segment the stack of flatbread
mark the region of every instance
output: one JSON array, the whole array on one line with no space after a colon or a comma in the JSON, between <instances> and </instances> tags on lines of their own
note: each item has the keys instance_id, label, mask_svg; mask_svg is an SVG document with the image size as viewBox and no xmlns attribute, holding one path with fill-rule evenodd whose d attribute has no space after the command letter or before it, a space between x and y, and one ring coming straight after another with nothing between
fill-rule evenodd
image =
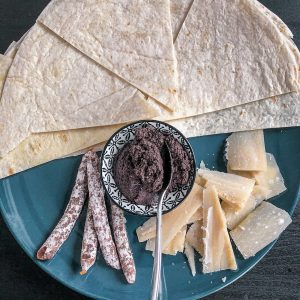
<instances>
[{"instance_id":1,"label":"stack of flatbread","mask_svg":"<svg viewBox=\"0 0 300 300\"><path fill-rule=\"evenodd\" d=\"M19 42L13 42L5 54L0 57L0 89L2 93L0 105L0 179L51 160L78 153L92 147L101 146L121 125L140 119L155 119L166 121L181 130L187 137L246 130L294 126L300 125L300 97L297 93L300 87L300 54L292 39L292 33L283 21L256 0L154 0L150 1L132 0L117 1L83 0L53 0L40 15L36 23Z\"/></svg>"}]
</instances>

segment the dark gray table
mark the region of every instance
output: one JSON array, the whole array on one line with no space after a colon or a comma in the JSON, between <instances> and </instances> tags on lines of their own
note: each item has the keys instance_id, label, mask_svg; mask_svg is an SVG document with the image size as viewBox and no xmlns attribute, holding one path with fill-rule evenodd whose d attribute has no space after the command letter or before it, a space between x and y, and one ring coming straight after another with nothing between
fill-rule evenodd
<instances>
[{"instance_id":1,"label":"dark gray table","mask_svg":"<svg viewBox=\"0 0 300 300\"><path fill-rule=\"evenodd\" d=\"M253 299L270 299L275 300L280 299L293 300L300 299L300 233L296 231L300 230L300 208L299 206L293 217L294 222L283 234L277 244L263 260L251 271L238 281L216 294L205 299L211 300L228 299L232 300ZM68 289L50 277L36 266L26 255L17 244L9 232L1 217L0 218L0 300L13 299L38 300L49 299L61 300L70 299L88 299ZM31 26L41 11L49 1L45 0L0 0L0 53L4 52L12 40L18 40ZM294 33L296 43L300 48L300 0L264 0L262 2L280 16L290 27ZM299 152L300 149L293 149Z\"/></svg>"}]
</instances>

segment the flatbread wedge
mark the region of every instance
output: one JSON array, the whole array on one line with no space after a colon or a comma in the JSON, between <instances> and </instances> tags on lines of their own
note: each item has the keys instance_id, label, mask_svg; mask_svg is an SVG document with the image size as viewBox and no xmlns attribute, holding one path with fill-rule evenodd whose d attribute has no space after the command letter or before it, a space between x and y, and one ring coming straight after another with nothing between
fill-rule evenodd
<instances>
[{"instance_id":1,"label":"flatbread wedge","mask_svg":"<svg viewBox=\"0 0 300 300\"><path fill-rule=\"evenodd\" d=\"M175 41L180 31L186 17L189 11L194 0L170 0L171 21L172 26L173 40Z\"/></svg>"},{"instance_id":2,"label":"flatbread wedge","mask_svg":"<svg viewBox=\"0 0 300 300\"><path fill-rule=\"evenodd\" d=\"M22 141L32 133L91 127L117 124L155 116L156 112L141 93L124 81L115 76L88 58L40 25L36 24L27 35L21 45L10 68L3 91L0 107L0 127L1 141L0 158L12 150Z\"/></svg>"},{"instance_id":3,"label":"flatbread wedge","mask_svg":"<svg viewBox=\"0 0 300 300\"><path fill-rule=\"evenodd\" d=\"M206 0L202 1L194 1L175 43L178 63L179 87L179 98L183 108L181 111L187 115L195 115L218 110L299 90L299 84L298 80L299 70L295 56L286 41L285 37L278 29L277 25L250 0L223 0L217 1Z\"/></svg>"},{"instance_id":4,"label":"flatbread wedge","mask_svg":"<svg viewBox=\"0 0 300 300\"><path fill-rule=\"evenodd\" d=\"M11 65L12 61L12 59L11 58L0 54L0 97L4 86L8 71Z\"/></svg>"},{"instance_id":5,"label":"flatbread wedge","mask_svg":"<svg viewBox=\"0 0 300 300\"><path fill-rule=\"evenodd\" d=\"M153 98L173 110L178 107L177 96L178 91L175 53L173 44L169 0L158 0L148 1L130 0L116 1L110 0L104 1L92 0L88 1L80 0L53 0L43 11L38 20L54 32L90 58Z\"/></svg>"}]
</instances>

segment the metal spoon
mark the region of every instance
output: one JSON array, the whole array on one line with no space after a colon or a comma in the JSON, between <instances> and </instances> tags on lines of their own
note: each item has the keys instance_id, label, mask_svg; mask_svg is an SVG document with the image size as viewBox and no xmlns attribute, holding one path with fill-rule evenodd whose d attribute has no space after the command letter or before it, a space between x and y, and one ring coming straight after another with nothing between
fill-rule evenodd
<instances>
[{"instance_id":1,"label":"metal spoon","mask_svg":"<svg viewBox=\"0 0 300 300\"><path fill-rule=\"evenodd\" d=\"M169 186L172 180L172 169L171 154L168 146L166 144L164 151L165 156L164 157L164 172L163 185L161 191L159 192L159 196L157 209L156 230L156 236L154 256L154 260L152 280L152 291L151 300L155 300L158 299L160 287L161 263L162 259L161 238L162 212L162 207L163 201L168 193Z\"/></svg>"}]
</instances>

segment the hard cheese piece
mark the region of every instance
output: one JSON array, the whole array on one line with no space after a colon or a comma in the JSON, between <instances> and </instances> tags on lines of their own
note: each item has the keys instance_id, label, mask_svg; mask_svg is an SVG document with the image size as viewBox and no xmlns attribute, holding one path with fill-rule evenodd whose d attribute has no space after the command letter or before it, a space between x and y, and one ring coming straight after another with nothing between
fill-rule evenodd
<instances>
[{"instance_id":1,"label":"hard cheese piece","mask_svg":"<svg viewBox=\"0 0 300 300\"><path fill-rule=\"evenodd\" d=\"M257 130L255 131L251 131L239 132L231 134L227 140L226 152L226 156L228 160L228 164L231 170L246 171L263 171L267 169L266 152L265 150L264 135L262 130Z\"/></svg>"},{"instance_id":2,"label":"hard cheese piece","mask_svg":"<svg viewBox=\"0 0 300 300\"><path fill-rule=\"evenodd\" d=\"M243 207L239 209L237 209L231 206L227 203L223 201L221 205L225 215L228 229L232 230L233 229L252 211L255 209L256 205L256 199L251 195L248 199Z\"/></svg>"},{"instance_id":3,"label":"hard cheese piece","mask_svg":"<svg viewBox=\"0 0 300 300\"><path fill-rule=\"evenodd\" d=\"M235 258L229 236L226 225L226 221L224 213L222 210L215 187L209 187L203 191L203 218L204 236L203 240L204 244L203 269L203 273L209 273L227 269L237 270L237 266Z\"/></svg>"},{"instance_id":4,"label":"hard cheese piece","mask_svg":"<svg viewBox=\"0 0 300 300\"><path fill-rule=\"evenodd\" d=\"M195 179L195 183L201 186L204 186L205 184L205 180L200 176L198 175L200 174L197 174Z\"/></svg>"},{"instance_id":5,"label":"hard cheese piece","mask_svg":"<svg viewBox=\"0 0 300 300\"><path fill-rule=\"evenodd\" d=\"M206 180L205 187L215 186L218 192L219 197L226 202L233 206L239 207L243 207L243 206L249 197L253 189L255 182L254 180L242 177L237 175L208 170L199 169L198 173L202 178Z\"/></svg>"},{"instance_id":6,"label":"hard cheese piece","mask_svg":"<svg viewBox=\"0 0 300 300\"><path fill-rule=\"evenodd\" d=\"M202 208L199 208L193 215L190 219L188 223L189 224L191 224L197 221L202 220L203 216Z\"/></svg>"},{"instance_id":7,"label":"hard cheese piece","mask_svg":"<svg viewBox=\"0 0 300 300\"><path fill-rule=\"evenodd\" d=\"M182 227L186 225L195 212L202 206L202 197L203 189L195 183L193 189L185 200L176 208L170 212L162 216L162 234L163 238L162 243L162 249L164 249L172 240ZM149 219L147 222L136 230L137 235L140 242L142 242L155 237L156 235L156 226L155 219Z\"/></svg>"},{"instance_id":8,"label":"hard cheese piece","mask_svg":"<svg viewBox=\"0 0 300 300\"><path fill-rule=\"evenodd\" d=\"M184 252L188 260L191 271L193 276L197 275L196 274L195 257L194 250L192 246L190 246L186 241Z\"/></svg>"},{"instance_id":9,"label":"hard cheese piece","mask_svg":"<svg viewBox=\"0 0 300 300\"><path fill-rule=\"evenodd\" d=\"M153 217L151 218L150 218L142 225L136 229L136 232L139 242L143 242L148 240L151 239L156 236L156 232L155 234L156 228L156 219L157 218ZM162 219L164 217L163 215Z\"/></svg>"},{"instance_id":10,"label":"hard cheese piece","mask_svg":"<svg viewBox=\"0 0 300 300\"><path fill-rule=\"evenodd\" d=\"M251 211L252 211L265 200L269 199L272 192L269 188L268 186L260 185L255 185L251 194L251 195L243 207L238 209L232 206L225 202L222 202L222 208L225 214L227 222L227 227L231 230L235 228L238 224L246 218Z\"/></svg>"},{"instance_id":11,"label":"hard cheese piece","mask_svg":"<svg viewBox=\"0 0 300 300\"><path fill-rule=\"evenodd\" d=\"M184 244L186 235L187 226L185 225L176 235L173 239L162 251L163 254L174 255L175 255L179 252L183 252L184 248ZM155 249L155 238L151 239L149 239L146 244L146 248L145 249L149 251L154 251Z\"/></svg>"},{"instance_id":12,"label":"hard cheese piece","mask_svg":"<svg viewBox=\"0 0 300 300\"><path fill-rule=\"evenodd\" d=\"M255 171L244 171L232 170L229 165L228 163L227 166L227 171L229 174L233 174L244 177L251 179L253 179L255 174Z\"/></svg>"},{"instance_id":13,"label":"hard cheese piece","mask_svg":"<svg viewBox=\"0 0 300 300\"><path fill-rule=\"evenodd\" d=\"M203 245L203 231L202 226L203 228L203 222L201 221L197 221L193 224L192 224L188 231L186 235L186 242L191 246L199 253L200 253L202 257L204 252Z\"/></svg>"},{"instance_id":14,"label":"hard cheese piece","mask_svg":"<svg viewBox=\"0 0 300 300\"><path fill-rule=\"evenodd\" d=\"M245 259L255 255L259 251L279 237L279 236L286 228L292 221L291 218L287 212L267 202L262 202L262 204L249 214L247 218L237 226L234 230L230 232L231 237L239 250Z\"/></svg>"},{"instance_id":15,"label":"hard cheese piece","mask_svg":"<svg viewBox=\"0 0 300 300\"><path fill-rule=\"evenodd\" d=\"M266 187L259 185L255 185L252 192L252 196L255 198L256 202L256 206L258 206L263 200L267 200L269 195L270 195L270 190Z\"/></svg>"},{"instance_id":16,"label":"hard cheese piece","mask_svg":"<svg viewBox=\"0 0 300 300\"><path fill-rule=\"evenodd\" d=\"M285 183L284 185L284 180L281 174L275 158L273 154L267 153L267 170L263 172L257 172L253 175L258 185L265 187L265 188L270 190L270 192L266 199L269 199L278 195L286 190Z\"/></svg>"},{"instance_id":17,"label":"hard cheese piece","mask_svg":"<svg viewBox=\"0 0 300 300\"><path fill-rule=\"evenodd\" d=\"M275 158L273 154L267 153L266 152L267 168L265 171L240 171L232 170L228 164L227 169L228 173L230 173L249 178L255 179L257 185L253 188L256 189L255 193L257 194L256 199L266 200L278 195L286 190L285 183L284 185L284 180L281 174Z\"/></svg>"}]
</instances>

